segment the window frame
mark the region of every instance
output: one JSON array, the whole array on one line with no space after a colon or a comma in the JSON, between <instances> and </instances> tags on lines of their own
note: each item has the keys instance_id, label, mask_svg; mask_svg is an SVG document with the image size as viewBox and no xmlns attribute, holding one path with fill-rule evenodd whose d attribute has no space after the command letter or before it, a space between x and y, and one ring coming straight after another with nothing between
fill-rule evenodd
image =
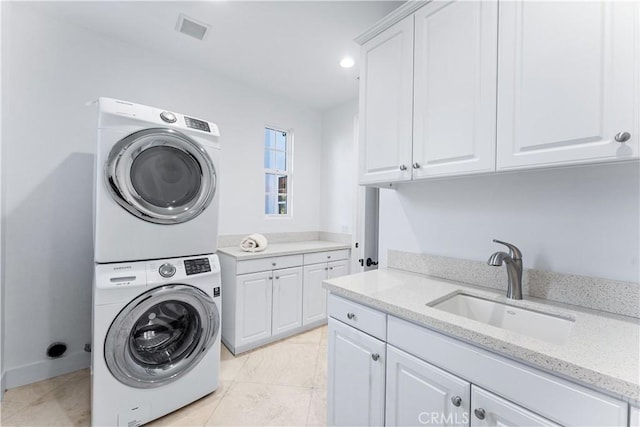
<instances>
[{"instance_id":1,"label":"window frame","mask_svg":"<svg viewBox=\"0 0 640 427\"><path fill-rule=\"evenodd\" d=\"M271 174L287 177L286 208L286 214L282 214L276 213L270 214L266 212L266 207L263 207L264 216L268 219L288 219L293 217L292 207L293 181L293 149L294 145L293 140L293 129L284 127L265 124L263 128L262 154L264 185L263 197L274 194L266 192L266 178L267 174ZM286 170L272 169L264 167L264 154L267 149L264 138L264 130L273 130L271 131L286 133L285 162ZM276 192L276 206L278 205L277 198L279 192Z\"/></svg>"}]
</instances>

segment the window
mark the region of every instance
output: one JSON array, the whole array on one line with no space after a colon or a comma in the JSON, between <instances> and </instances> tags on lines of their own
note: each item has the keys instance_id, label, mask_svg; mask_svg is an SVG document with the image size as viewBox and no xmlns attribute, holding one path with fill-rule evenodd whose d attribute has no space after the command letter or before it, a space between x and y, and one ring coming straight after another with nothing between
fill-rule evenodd
<instances>
[{"instance_id":1,"label":"window","mask_svg":"<svg viewBox=\"0 0 640 427\"><path fill-rule=\"evenodd\" d=\"M264 135L264 157L265 179L265 215L286 216L290 215L291 185L291 132L272 128L265 128Z\"/></svg>"}]
</instances>

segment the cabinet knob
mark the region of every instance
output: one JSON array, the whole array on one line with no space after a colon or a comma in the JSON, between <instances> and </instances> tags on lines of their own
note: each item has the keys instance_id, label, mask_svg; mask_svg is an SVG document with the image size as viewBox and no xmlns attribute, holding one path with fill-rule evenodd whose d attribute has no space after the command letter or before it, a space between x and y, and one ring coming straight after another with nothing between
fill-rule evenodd
<instances>
[{"instance_id":1,"label":"cabinet knob","mask_svg":"<svg viewBox=\"0 0 640 427\"><path fill-rule=\"evenodd\" d=\"M485 419L486 413L484 409L482 408L478 408L474 410L475 417L481 420Z\"/></svg>"},{"instance_id":2,"label":"cabinet knob","mask_svg":"<svg viewBox=\"0 0 640 427\"><path fill-rule=\"evenodd\" d=\"M403 164L399 166L399 168L401 171L405 171L407 170L407 166Z\"/></svg>"},{"instance_id":3,"label":"cabinet knob","mask_svg":"<svg viewBox=\"0 0 640 427\"><path fill-rule=\"evenodd\" d=\"M620 132L615 135L615 141L620 142L618 143L623 143L627 141L631 138L631 136L629 132Z\"/></svg>"},{"instance_id":4,"label":"cabinet knob","mask_svg":"<svg viewBox=\"0 0 640 427\"><path fill-rule=\"evenodd\" d=\"M456 407L458 407L460 406L462 402L462 398L461 397L456 395L457 396L452 396L451 399L452 404Z\"/></svg>"},{"instance_id":5,"label":"cabinet knob","mask_svg":"<svg viewBox=\"0 0 640 427\"><path fill-rule=\"evenodd\" d=\"M377 353L375 353L371 355L372 359L375 361L377 361L379 359L380 355Z\"/></svg>"},{"instance_id":6,"label":"cabinet knob","mask_svg":"<svg viewBox=\"0 0 640 427\"><path fill-rule=\"evenodd\" d=\"M328 255L327 258L330 259L331 257L332 256Z\"/></svg>"},{"instance_id":7,"label":"cabinet knob","mask_svg":"<svg viewBox=\"0 0 640 427\"><path fill-rule=\"evenodd\" d=\"M278 276L276 276L275 279L277 280L281 277Z\"/></svg>"},{"instance_id":8,"label":"cabinet knob","mask_svg":"<svg viewBox=\"0 0 640 427\"><path fill-rule=\"evenodd\" d=\"M414 169L418 169L422 166L417 162L414 162L416 163L413 163L413 167Z\"/></svg>"},{"instance_id":9,"label":"cabinet knob","mask_svg":"<svg viewBox=\"0 0 640 427\"><path fill-rule=\"evenodd\" d=\"M276 263L274 262L272 262L272 266L276 266Z\"/></svg>"},{"instance_id":10,"label":"cabinet knob","mask_svg":"<svg viewBox=\"0 0 640 427\"><path fill-rule=\"evenodd\" d=\"M327 268L326 266L324 269L325 271L329 269Z\"/></svg>"},{"instance_id":11,"label":"cabinet knob","mask_svg":"<svg viewBox=\"0 0 640 427\"><path fill-rule=\"evenodd\" d=\"M353 320L355 318L355 314L350 312L348 314L347 312L347 317L349 320Z\"/></svg>"},{"instance_id":12,"label":"cabinet knob","mask_svg":"<svg viewBox=\"0 0 640 427\"><path fill-rule=\"evenodd\" d=\"M271 280L274 278L271 276L267 279Z\"/></svg>"},{"instance_id":13,"label":"cabinet knob","mask_svg":"<svg viewBox=\"0 0 640 427\"><path fill-rule=\"evenodd\" d=\"M333 267L329 267L330 270L333 270Z\"/></svg>"}]
</instances>

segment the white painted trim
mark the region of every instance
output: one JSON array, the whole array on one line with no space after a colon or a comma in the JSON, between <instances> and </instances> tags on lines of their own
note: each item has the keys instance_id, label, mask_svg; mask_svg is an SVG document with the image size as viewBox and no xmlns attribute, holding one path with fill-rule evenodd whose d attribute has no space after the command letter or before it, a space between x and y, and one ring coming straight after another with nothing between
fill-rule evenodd
<instances>
[{"instance_id":1,"label":"white painted trim","mask_svg":"<svg viewBox=\"0 0 640 427\"><path fill-rule=\"evenodd\" d=\"M3 200L5 192L0 190L1 195L0 198L0 401L2 401L4 395L5 385L4 356L4 269L4 253L3 249L4 245L4 237L2 232L4 228L4 219ZM0 189L2 189L3 180L2 179L2 170L1 166L2 162L2 135L1 129L2 127L1 117L2 119L1 102L0 104ZM0 30L0 82L2 81L2 35ZM2 28L2 9L7 6L4 3L0 5L0 29ZM0 99L2 99L1 90L1 83L0 86Z\"/></svg>"},{"instance_id":2,"label":"white painted trim","mask_svg":"<svg viewBox=\"0 0 640 427\"><path fill-rule=\"evenodd\" d=\"M363 33L353 40L360 45L362 45L396 23L400 21L425 5L431 2L433 0L408 0L407 2L393 11L370 27Z\"/></svg>"},{"instance_id":3,"label":"white painted trim","mask_svg":"<svg viewBox=\"0 0 640 427\"><path fill-rule=\"evenodd\" d=\"M90 353L86 352L78 352L56 359L44 360L10 369L6 371L3 379L6 381L6 387L9 389L54 377L90 367Z\"/></svg>"}]
</instances>

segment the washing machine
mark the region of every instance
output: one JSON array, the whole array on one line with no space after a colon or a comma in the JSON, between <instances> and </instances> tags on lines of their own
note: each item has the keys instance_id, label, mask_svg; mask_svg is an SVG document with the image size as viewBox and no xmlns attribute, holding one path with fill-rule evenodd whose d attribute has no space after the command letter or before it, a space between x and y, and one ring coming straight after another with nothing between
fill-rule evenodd
<instances>
[{"instance_id":1,"label":"washing machine","mask_svg":"<svg viewBox=\"0 0 640 427\"><path fill-rule=\"evenodd\" d=\"M109 98L99 98L98 133L94 189L94 262L102 263L156 259L213 253L217 250L218 196L219 130L214 123L177 113Z\"/></svg>"},{"instance_id":2,"label":"washing machine","mask_svg":"<svg viewBox=\"0 0 640 427\"><path fill-rule=\"evenodd\" d=\"M208 255L149 261L105 264L95 264L93 297L92 388L92 426L137 426L167 414L215 391L217 387L220 357L221 285L219 260L216 255Z\"/></svg>"}]
</instances>

